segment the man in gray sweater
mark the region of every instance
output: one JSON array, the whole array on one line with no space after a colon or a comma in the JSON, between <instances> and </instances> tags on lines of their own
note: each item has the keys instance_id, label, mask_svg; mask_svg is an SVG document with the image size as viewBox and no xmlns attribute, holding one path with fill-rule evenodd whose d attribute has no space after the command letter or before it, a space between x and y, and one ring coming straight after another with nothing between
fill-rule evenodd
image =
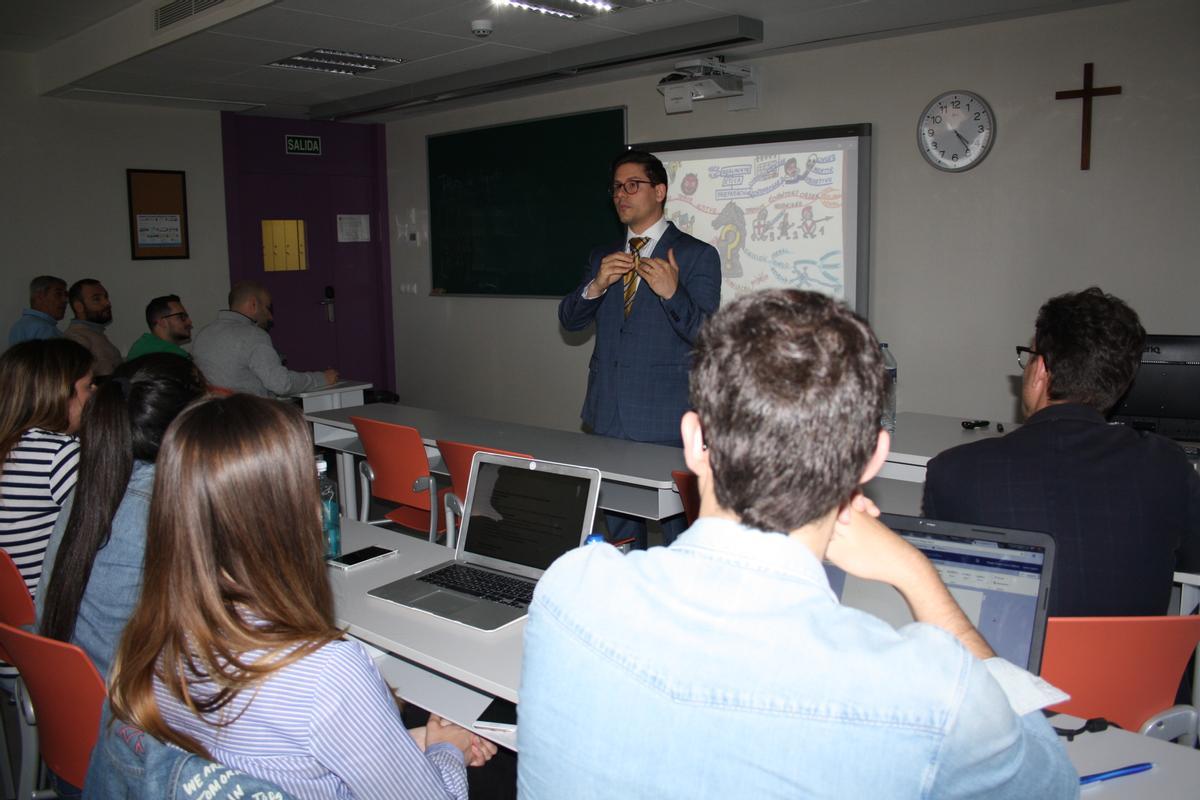
<instances>
[{"instance_id":1,"label":"man in gray sweater","mask_svg":"<svg viewBox=\"0 0 1200 800\"><path fill-rule=\"evenodd\" d=\"M320 388L335 383L339 378L335 369L312 372L298 372L289 370L284 366L266 331L273 317L270 292L261 284L253 281L241 281L232 286L229 296L229 310L220 310L216 319L195 335L192 350L193 359L211 386L232 391L267 397L288 395Z\"/></svg>"}]
</instances>

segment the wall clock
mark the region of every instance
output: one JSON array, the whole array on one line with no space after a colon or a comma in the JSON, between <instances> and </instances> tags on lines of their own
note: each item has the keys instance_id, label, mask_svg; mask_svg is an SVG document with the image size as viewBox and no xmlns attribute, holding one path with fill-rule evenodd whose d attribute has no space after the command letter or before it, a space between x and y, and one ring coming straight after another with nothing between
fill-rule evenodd
<instances>
[{"instance_id":1,"label":"wall clock","mask_svg":"<svg viewBox=\"0 0 1200 800\"><path fill-rule=\"evenodd\" d=\"M949 172L962 172L979 164L988 154L994 142L996 129L992 109L982 97L972 91L954 90L941 94L929 103L918 120L917 135L918 148L924 158L935 168Z\"/></svg>"}]
</instances>

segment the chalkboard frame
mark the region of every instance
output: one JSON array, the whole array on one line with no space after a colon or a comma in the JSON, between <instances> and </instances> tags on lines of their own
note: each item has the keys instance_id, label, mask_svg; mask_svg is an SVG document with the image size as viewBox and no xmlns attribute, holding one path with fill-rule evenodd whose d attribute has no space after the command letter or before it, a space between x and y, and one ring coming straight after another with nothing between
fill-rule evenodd
<instances>
[{"instance_id":1,"label":"chalkboard frame","mask_svg":"<svg viewBox=\"0 0 1200 800\"><path fill-rule=\"evenodd\" d=\"M724 135L708 137L635 143L629 147L660 155L668 152L745 145L770 144L781 142L844 138L858 138L857 154L856 258L854 298L846 300L855 312L869 320L871 265L870 237L871 161L872 125L868 122L806 128Z\"/></svg>"},{"instance_id":2,"label":"chalkboard frame","mask_svg":"<svg viewBox=\"0 0 1200 800\"><path fill-rule=\"evenodd\" d=\"M609 197L602 194L609 179L610 162L627 149L627 114L624 105L429 135L425 138L429 201L431 296L538 298L561 298L579 284L584 275L590 248L621 238L621 228ZM476 205L460 201L469 190L492 195ZM573 129L580 135L569 141L562 134ZM605 126L603 134L591 131L588 125ZM519 148L503 151L515 139L519 139ZM513 263L521 263L521 271L508 269Z\"/></svg>"}]
</instances>

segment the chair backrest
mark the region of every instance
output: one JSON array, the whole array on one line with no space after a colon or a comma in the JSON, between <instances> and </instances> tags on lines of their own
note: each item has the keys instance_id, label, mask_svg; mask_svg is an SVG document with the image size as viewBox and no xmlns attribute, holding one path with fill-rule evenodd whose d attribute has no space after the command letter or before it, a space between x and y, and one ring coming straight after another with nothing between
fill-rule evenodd
<instances>
[{"instance_id":1,"label":"chair backrest","mask_svg":"<svg viewBox=\"0 0 1200 800\"><path fill-rule=\"evenodd\" d=\"M451 487L454 494L465 504L472 460L475 452L485 452L531 459L531 455L482 446L438 439L436 444L451 478Z\"/></svg>"},{"instance_id":2,"label":"chair backrest","mask_svg":"<svg viewBox=\"0 0 1200 800\"><path fill-rule=\"evenodd\" d=\"M18 627L33 624L36 620L35 606L25 581L15 563L6 551L0 550L0 622Z\"/></svg>"},{"instance_id":3,"label":"chair backrest","mask_svg":"<svg viewBox=\"0 0 1200 800\"><path fill-rule=\"evenodd\" d=\"M699 516L700 502L697 478L694 473L684 470L676 470L671 473L673 479L679 493L684 509L685 517L689 525L693 524Z\"/></svg>"},{"instance_id":4,"label":"chair backrest","mask_svg":"<svg viewBox=\"0 0 1200 800\"><path fill-rule=\"evenodd\" d=\"M412 427L359 417L350 417L366 453L367 461L375 475L371 493L388 501L430 511L432 507L430 493L412 491L415 480L430 475L429 463L424 444L418 431Z\"/></svg>"},{"instance_id":5,"label":"chair backrest","mask_svg":"<svg viewBox=\"0 0 1200 800\"><path fill-rule=\"evenodd\" d=\"M1128 730L1137 731L1148 718L1173 706L1177 688L1189 658L1200 641L1200 616L1161 616L1157 617L1050 617L1047 624L1041 674L1044 679L1071 695L1072 699L1051 709L1083 718L1103 717Z\"/></svg>"},{"instance_id":6,"label":"chair backrest","mask_svg":"<svg viewBox=\"0 0 1200 800\"><path fill-rule=\"evenodd\" d=\"M96 742L106 692L104 682L88 657L79 647L36 635L6 624L0 624L0 642L21 675L35 710L41 755L47 766L62 779L76 786L83 786L87 772L91 753Z\"/></svg>"}]
</instances>

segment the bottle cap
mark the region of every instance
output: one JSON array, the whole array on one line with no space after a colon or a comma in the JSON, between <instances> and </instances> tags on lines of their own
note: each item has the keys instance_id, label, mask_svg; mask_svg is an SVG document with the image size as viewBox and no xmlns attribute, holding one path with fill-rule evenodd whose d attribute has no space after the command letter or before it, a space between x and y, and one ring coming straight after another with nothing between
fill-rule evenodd
<instances>
[{"instance_id":1,"label":"bottle cap","mask_svg":"<svg viewBox=\"0 0 1200 800\"><path fill-rule=\"evenodd\" d=\"M585 540L585 545L588 545L596 543L605 543L607 540L603 533L596 532L587 536Z\"/></svg>"}]
</instances>

